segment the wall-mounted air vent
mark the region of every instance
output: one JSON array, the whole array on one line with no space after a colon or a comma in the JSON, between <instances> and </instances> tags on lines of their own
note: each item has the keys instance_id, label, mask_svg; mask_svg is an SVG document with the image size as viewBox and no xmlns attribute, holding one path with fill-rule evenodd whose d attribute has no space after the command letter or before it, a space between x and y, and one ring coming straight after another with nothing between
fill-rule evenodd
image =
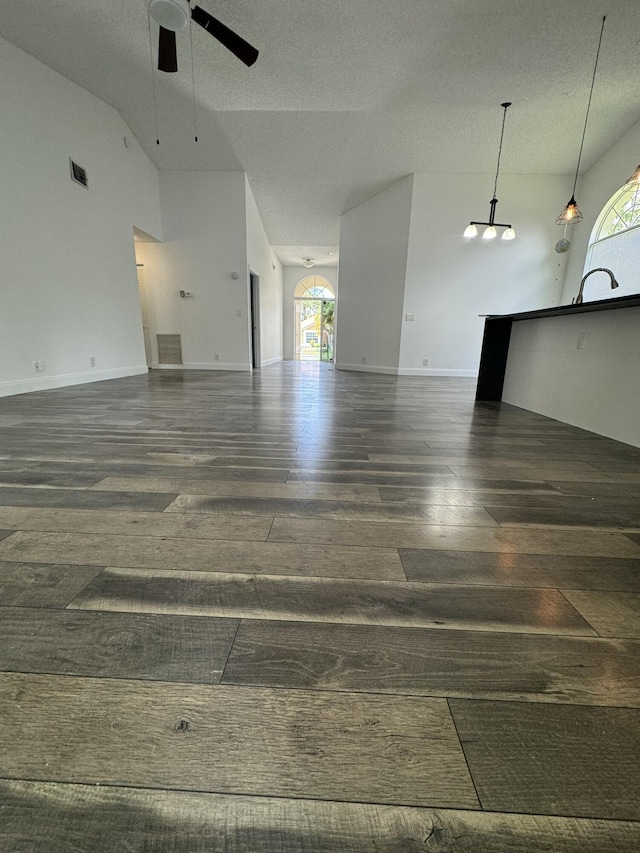
<instances>
[{"instance_id":1,"label":"wall-mounted air vent","mask_svg":"<svg viewBox=\"0 0 640 853\"><path fill-rule=\"evenodd\" d=\"M183 363L181 347L181 336L178 334L157 334L158 356L158 363L163 364L179 365Z\"/></svg>"},{"instance_id":2,"label":"wall-mounted air vent","mask_svg":"<svg viewBox=\"0 0 640 853\"><path fill-rule=\"evenodd\" d=\"M88 188L88 179L86 170L81 166L69 158L71 178L75 182L87 188Z\"/></svg>"}]
</instances>

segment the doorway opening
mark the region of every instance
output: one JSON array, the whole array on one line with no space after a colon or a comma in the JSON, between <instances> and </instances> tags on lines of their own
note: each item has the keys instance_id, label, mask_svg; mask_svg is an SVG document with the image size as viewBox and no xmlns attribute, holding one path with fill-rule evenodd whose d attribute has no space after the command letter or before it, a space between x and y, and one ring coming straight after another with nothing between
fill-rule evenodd
<instances>
[{"instance_id":1,"label":"doorway opening","mask_svg":"<svg viewBox=\"0 0 640 853\"><path fill-rule=\"evenodd\" d=\"M299 282L294 293L294 359L302 361L321 361L332 362L334 358L335 321L335 294L331 283L322 276L313 275L306 277Z\"/></svg>"},{"instance_id":2,"label":"doorway opening","mask_svg":"<svg viewBox=\"0 0 640 853\"><path fill-rule=\"evenodd\" d=\"M260 328L259 305L259 276L250 270L250 303L251 325L251 365L254 370L260 367Z\"/></svg>"},{"instance_id":3,"label":"doorway opening","mask_svg":"<svg viewBox=\"0 0 640 853\"><path fill-rule=\"evenodd\" d=\"M149 312L149 304L146 287L144 265L140 263L136 263L137 270L138 290L141 312L142 323L146 363L149 369L152 364L151 331L151 326Z\"/></svg>"}]
</instances>

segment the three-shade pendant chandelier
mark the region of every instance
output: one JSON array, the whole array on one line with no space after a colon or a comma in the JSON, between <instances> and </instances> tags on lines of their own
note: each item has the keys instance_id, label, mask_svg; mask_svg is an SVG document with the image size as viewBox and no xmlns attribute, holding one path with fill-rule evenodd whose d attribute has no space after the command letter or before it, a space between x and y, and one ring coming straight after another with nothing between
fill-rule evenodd
<instances>
[{"instance_id":1,"label":"three-shade pendant chandelier","mask_svg":"<svg viewBox=\"0 0 640 853\"><path fill-rule=\"evenodd\" d=\"M486 226L482 236L483 239L489 241L497 237L497 228L505 228L502 234L502 239L508 241L514 239L516 235L515 231L511 224L499 223L495 223L495 214L498 201L496 196L505 126L507 109L511 106L511 102L504 102L500 105L503 109L503 116L494 187L493 196L490 202L490 212L488 221L471 221L465 230L463 236L468 239L474 239L478 234L478 226Z\"/></svg>"}]
</instances>

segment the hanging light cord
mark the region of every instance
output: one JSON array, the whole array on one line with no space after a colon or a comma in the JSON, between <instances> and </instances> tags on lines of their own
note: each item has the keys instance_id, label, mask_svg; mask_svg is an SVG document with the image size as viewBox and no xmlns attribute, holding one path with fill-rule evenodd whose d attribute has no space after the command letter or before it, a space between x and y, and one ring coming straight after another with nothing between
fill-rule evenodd
<instances>
[{"instance_id":1,"label":"hanging light cord","mask_svg":"<svg viewBox=\"0 0 640 853\"><path fill-rule=\"evenodd\" d=\"M600 52L606 16L604 16L602 20L602 24L593 73L587 109L580 148L573 188L573 192L572 196L574 197L578 178L579 170L587 126L594 87Z\"/></svg>"},{"instance_id":2,"label":"hanging light cord","mask_svg":"<svg viewBox=\"0 0 640 853\"><path fill-rule=\"evenodd\" d=\"M504 130L506 119L506 113L509 106L511 106L511 102L505 102L501 104L504 109L500 142L498 155L496 175L494 185L493 198L496 197L498 177L499 173L501 154L503 144Z\"/></svg>"}]
</instances>

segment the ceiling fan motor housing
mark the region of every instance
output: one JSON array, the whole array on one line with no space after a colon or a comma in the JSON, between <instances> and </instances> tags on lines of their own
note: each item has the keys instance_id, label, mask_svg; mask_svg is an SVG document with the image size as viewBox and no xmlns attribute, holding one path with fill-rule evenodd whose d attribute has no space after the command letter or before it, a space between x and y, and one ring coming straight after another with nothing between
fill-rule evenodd
<instances>
[{"instance_id":1,"label":"ceiling fan motor housing","mask_svg":"<svg viewBox=\"0 0 640 853\"><path fill-rule=\"evenodd\" d=\"M176 32L186 27L190 17L190 8L188 0L150 0L149 5L149 12L152 18L163 28L171 31Z\"/></svg>"}]
</instances>

